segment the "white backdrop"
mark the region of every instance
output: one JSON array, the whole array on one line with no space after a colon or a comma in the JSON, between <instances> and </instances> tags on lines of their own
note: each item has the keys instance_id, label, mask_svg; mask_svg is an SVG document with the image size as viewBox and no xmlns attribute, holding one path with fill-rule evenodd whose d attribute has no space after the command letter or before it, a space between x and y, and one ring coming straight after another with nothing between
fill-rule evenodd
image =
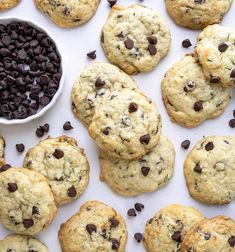
<instances>
[{"instance_id":1,"label":"white backdrop","mask_svg":"<svg viewBox=\"0 0 235 252\"><path fill-rule=\"evenodd\" d=\"M99 175L98 149L89 136L87 131L83 126L73 115L70 108L70 93L72 85L82 69L92 61L85 56L88 51L97 50L97 60L107 62L99 42L100 30L106 19L110 9L106 0L102 0L94 18L81 27L65 30L56 26L46 17L36 9L32 0L23 0L19 6L8 11L0 13L0 17L12 16L26 18L36 22L50 31L57 40L66 64L66 78L63 93L56 105L46 114L41 118L25 125L9 126L0 125L0 135L3 135L6 141L6 161L15 166L21 166L25 152L18 155L14 144L23 142L27 149L35 144L40 140L35 135L36 128L46 122L50 124L50 136L65 134L76 138L80 146L85 149L91 168L89 186L81 198L72 203L59 208L58 214L50 227L37 236L49 247L50 252L61 252L57 235L60 225L73 215L86 200L100 200L115 208L125 219L128 225L129 237L126 252L145 252L143 245L136 242L133 237L134 233L143 232L146 220L153 216L161 208L172 203L177 203L196 207L209 217L220 214L224 214L235 219L235 201L228 205L220 207L212 207L203 205L193 200L188 193L183 175L183 162L188 151L182 150L180 146L181 142L186 139L191 139L191 147L205 135L235 135L235 129L231 129L228 125L228 121L232 118L232 112L235 107L234 98L223 115L216 119L207 121L195 129L186 129L171 123L165 109L161 98L160 83L166 71L185 54L192 51L193 47L186 49L182 48L181 41L188 37L195 46L195 40L198 33L176 26L166 13L164 0L147 0L141 3L160 12L168 22L172 33L172 46L169 54L154 71L146 74L140 74L134 77L138 84L145 94L155 101L163 117L163 127L162 132L173 141L176 151L176 158L175 173L170 183L164 188L156 192L136 197L126 198L115 195L105 183L100 182ZM126 211L139 201L145 205L144 211L134 218L127 217ZM233 26L235 28L234 20L235 8L235 3L223 21L223 25ZM64 132L62 128L63 123L69 119L74 127L72 131ZM118 0L119 5L127 5L140 2L136 0ZM0 239L9 232L0 225Z\"/></svg>"}]
</instances>

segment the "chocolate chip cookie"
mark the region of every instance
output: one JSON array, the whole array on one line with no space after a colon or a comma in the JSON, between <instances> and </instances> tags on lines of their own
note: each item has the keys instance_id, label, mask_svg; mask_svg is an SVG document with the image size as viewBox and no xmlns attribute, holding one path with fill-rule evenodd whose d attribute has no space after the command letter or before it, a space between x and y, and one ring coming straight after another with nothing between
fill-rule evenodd
<instances>
[{"instance_id":1,"label":"chocolate chip cookie","mask_svg":"<svg viewBox=\"0 0 235 252\"><path fill-rule=\"evenodd\" d=\"M234 155L235 149L235 138L227 136L208 136L210 137L205 137L199 141L191 151L186 158L184 165L184 171L185 177L187 184L188 189L192 197L197 200L203 203L210 204L226 204L230 202L235 196L235 171L234 167L235 159Z\"/></svg>"},{"instance_id":2,"label":"chocolate chip cookie","mask_svg":"<svg viewBox=\"0 0 235 252\"><path fill-rule=\"evenodd\" d=\"M61 137L52 138L50 137L40 142L35 146L28 151L24 160L24 167L30 169L34 170L43 174L48 180L50 186L55 198L56 204L61 204L69 202L81 196L88 184L89 178L89 165L86 157L84 153L83 149L79 148L75 139L65 136L59 136Z\"/></svg>"},{"instance_id":3,"label":"chocolate chip cookie","mask_svg":"<svg viewBox=\"0 0 235 252\"><path fill-rule=\"evenodd\" d=\"M64 28L68 28L80 25L86 22L93 17L98 7L100 0L84 0L80 1L70 0L35 0L35 3L38 9L45 13L53 22L59 26Z\"/></svg>"},{"instance_id":4,"label":"chocolate chip cookie","mask_svg":"<svg viewBox=\"0 0 235 252\"><path fill-rule=\"evenodd\" d=\"M106 63L97 62L87 66L81 73L80 76L73 86L72 93L72 109L76 116L87 126L91 123L94 113L96 106L99 102L101 98L113 91L122 89L124 88L137 89L137 85L132 78L117 67L113 65Z\"/></svg>"},{"instance_id":5,"label":"chocolate chip cookie","mask_svg":"<svg viewBox=\"0 0 235 252\"><path fill-rule=\"evenodd\" d=\"M14 7L19 4L21 0L0 0L0 11Z\"/></svg>"},{"instance_id":6,"label":"chocolate chip cookie","mask_svg":"<svg viewBox=\"0 0 235 252\"><path fill-rule=\"evenodd\" d=\"M166 4L167 10L169 14L172 18L178 25L187 27L193 29L200 29L204 28L209 25L219 23L221 22L223 17L228 11L233 1L231 0L173 0L166 0Z\"/></svg>"},{"instance_id":7,"label":"chocolate chip cookie","mask_svg":"<svg viewBox=\"0 0 235 252\"><path fill-rule=\"evenodd\" d=\"M92 122L89 127L89 133L99 147L109 156L124 159L133 159L144 155L154 147L159 141L161 129L161 117L155 104L149 99L139 92L127 89L124 89L119 91L113 92L103 98L99 105L97 105Z\"/></svg>"},{"instance_id":8,"label":"chocolate chip cookie","mask_svg":"<svg viewBox=\"0 0 235 252\"><path fill-rule=\"evenodd\" d=\"M174 147L169 139L162 135L161 135L159 141L156 146L152 149L144 156L136 160L124 160L112 158L108 157L105 153L101 152L100 155L100 179L106 182L111 188L115 192L121 195L126 196L135 196L147 192L151 192L156 190L162 187L167 184L173 175L174 167L175 156L175 152Z\"/></svg>"},{"instance_id":9,"label":"chocolate chip cookie","mask_svg":"<svg viewBox=\"0 0 235 252\"><path fill-rule=\"evenodd\" d=\"M210 81L206 80L201 67L193 54L187 54L179 62L175 63L171 69L167 72L162 82L162 97L167 111L172 121L177 123L185 127L194 127L202 123L207 119L216 117L223 113L230 101L232 96L232 88L224 88L214 83L210 83Z\"/></svg>"},{"instance_id":10,"label":"chocolate chip cookie","mask_svg":"<svg viewBox=\"0 0 235 252\"><path fill-rule=\"evenodd\" d=\"M189 229L195 224L204 219L203 215L197 210L193 208L177 205L169 205L156 213L156 215L147 222L144 234L144 244L148 252L155 252L172 251L176 252L181 251L181 243Z\"/></svg>"},{"instance_id":11,"label":"chocolate chip cookie","mask_svg":"<svg viewBox=\"0 0 235 252\"><path fill-rule=\"evenodd\" d=\"M5 164L4 156L5 142L4 138L0 136L0 167Z\"/></svg>"},{"instance_id":12,"label":"chocolate chip cookie","mask_svg":"<svg viewBox=\"0 0 235 252\"><path fill-rule=\"evenodd\" d=\"M110 62L118 66L129 74L135 74L139 72L146 72L152 70L169 51L171 43L171 35L168 26L163 18L155 11L141 5L133 5L125 7L114 5L102 30L101 39L101 43L105 53Z\"/></svg>"},{"instance_id":13,"label":"chocolate chip cookie","mask_svg":"<svg viewBox=\"0 0 235 252\"><path fill-rule=\"evenodd\" d=\"M218 216L211 219L206 219L193 226L187 233L184 238L182 245L181 252L200 252L204 251L211 252L219 251L224 252L235 252L235 222L231 219L227 217L223 216Z\"/></svg>"},{"instance_id":14,"label":"chocolate chip cookie","mask_svg":"<svg viewBox=\"0 0 235 252\"><path fill-rule=\"evenodd\" d=\"M235 30L231 28L222 26L217 24L206 27L199 35L197 41L197 45L195 49L197 55L200 63L202 65L203 71L207 79L212 83L220 85L224 87L233 86L235 85L235 43L234 45L235 37Z\"/></svg>"},{"instance_id":15,"label":"chocolate chip cookie","mask_svg":"<svg viewBox=\"0 0 235 252\"><path fill-rule=\"evenodd\" d=\"M49 226L56 214L57 210L53 195L45 177L39 173L25 168L12 168L0 173L0 220L3 225L10 230L19 234L34 235L38 233Z\"/></svg>"},{"instance_id":16,"label":"chocolate chip cookie","mask_svg":"<svg viewBox=\"0 0 235 252\"><path fill-rule=\"evenodd\" d=\"M80 211L70 218L66 223L62 224L59 233L59 238L63 252L73 252L77 251L82 252L95 252L99 251L106 252L110 252L115 251L120 252L124 252L127 240L127 230L125 222L121 216L112 208L108 206L103 203L95 201L88 201L80 207Z\"/></svg>"}]
</instances>

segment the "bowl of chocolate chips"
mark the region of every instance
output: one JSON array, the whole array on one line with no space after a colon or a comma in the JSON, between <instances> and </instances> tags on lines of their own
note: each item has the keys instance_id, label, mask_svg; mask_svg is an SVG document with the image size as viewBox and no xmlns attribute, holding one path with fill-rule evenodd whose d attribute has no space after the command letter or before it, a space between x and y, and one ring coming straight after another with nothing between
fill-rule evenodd
<instances>
[{"instance_id":1,"label":"bowl of chocolate chips","mask_svg":"<svg viewBox=\"0 0 235 252\"><path fill-rule=\"evenodd\" d=\"M54 105L62 92L64 77L64 69L61 54L55 41L46 29L42 28L30 21L13 18L1 18L0 21L0 124L19 124L28 122L41 116Z\"/></svg>"}]
</instances>

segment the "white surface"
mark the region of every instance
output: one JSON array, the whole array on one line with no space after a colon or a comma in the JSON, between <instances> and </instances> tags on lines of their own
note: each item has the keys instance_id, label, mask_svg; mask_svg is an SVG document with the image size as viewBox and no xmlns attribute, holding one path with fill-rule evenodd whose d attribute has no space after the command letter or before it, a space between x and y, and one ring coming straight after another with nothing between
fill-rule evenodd
<instances>
[{"instance_id":1,"label":"white surface","mask_svg":"<svg viewBox=\"0 0 235 252\"><path fill-rule=\"evenodd\" d=\"M173 39L171 51L155 70L146 74L140 74L134 77L143 91L156 102L163 118L163 127L162 132L172 140L176 149L176 160L175 173L170 183L164 188L153 193L143 195L138 197L126 198L115 195L106 184L99 181L99 173L98 150L96 146L89 136L86 129L82 125L73 115L70 108L70 93L72 84L77 77L84 66L91 62L86 56L86 52L97 49L97 60L103 61L107 61L101 48L99 41L99 35L101 28L105 21L109 12L109 8L106 0L102 0L95 17L91 21L84 25L73 29L65 30L58 28L47 18L35 8L32 0L23 0L19 6L9 11L0 14L0 17L12 16L24 18L26 15L28 19L37 22L48 29L53 34L61 48L65 60L66 68L66 79L63 93L55 107L41 118L25 125L11 126L6 126L0 125L0 135L4 136L7 144L6 153L6 161L12 165L21 166L24 154L18 154L15 148L15 144L23 142L27 149L37 143L39 139L35 135L35 131L38 125L48 122L50 125L50 135L55 136L62 134L67 134L76 138L81 146L85 149L91 166L90 181L88 188L81 198L70 204L59 208L58 214L53 223L49 228L38 236L49 248L51 252L61 252L57 237L57 233L61 223L67 220L71 216L78 211L81 204L88 200L96 199L104 202L115 208L127 221L129 236L126 252L141 252L145 251L142 244L137 244L133 238L134 232L143 232L146 220L153 216L160 208L172 203L177 203L196 207L209 217L220 214L225 214L235 219L235 201L226 206L220 207L215 207L205 206L193 200L188 193L183 175L183 162L188 151L182 150L180 146L182 140L191 139L191 147L204 135L235 135L235 129L231 129L228 125L229 118L232 118L232 111L235 107L235 101L233 100L223 115L216 119L207 121L200 126L194 129L186 129L171 123L161 100L160 83L165 72L179 59L186 53L192 52L193 48L189 49L185 49L181 47L182 40L189 37L194 45L197 33L176 26L166 13L164 0L147 0L142 3L159 11L167 20L171 30ZM129 208L133 206L135 202L139 202L144 203L145 207L144 211L134 218L128 218L126 213ZM235 3L224 20L222 24L235 27L234 21ZM62 128L63 122L70 120L75 129L65 133ZM119 0L118 3L125 5L138 3L138 0ZM0 230L0 238L2 238L8 233L1 225Z\"/></svg>"}]
</instances>

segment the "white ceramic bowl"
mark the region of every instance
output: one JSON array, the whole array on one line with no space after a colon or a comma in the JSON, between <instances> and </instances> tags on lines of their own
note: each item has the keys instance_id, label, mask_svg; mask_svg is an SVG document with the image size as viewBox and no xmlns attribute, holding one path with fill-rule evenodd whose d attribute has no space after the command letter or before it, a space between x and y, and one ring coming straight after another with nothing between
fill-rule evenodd
<instances>
[{"instance_id":1,"label":"white ceramic bowl","mask_svg":"<svg viewBox=\"0 0 235 252\"><path fill-rule=\"evenodd\" d=\"M28 117L24 119L16 119L8 120L3 117L0 117L0 124L10 125L27 123L40 117L47 111L54 106L56 102L60 96L61 95L64 83L65 75L65 71L64 62L62 56L61 51L55 39L47 29L43 28L37 24L33 21L25 19L10 17L6 17L8 18L0 18L0 24L7 24L15 21L22 22L26 22L38 30L44 32L51 38L55 45L57 50L57 52L61 60L61 67L62 75L60 80L59 87L49 104L44 107L38 112L34 115Z\"/></svg>"}]
</instances>

